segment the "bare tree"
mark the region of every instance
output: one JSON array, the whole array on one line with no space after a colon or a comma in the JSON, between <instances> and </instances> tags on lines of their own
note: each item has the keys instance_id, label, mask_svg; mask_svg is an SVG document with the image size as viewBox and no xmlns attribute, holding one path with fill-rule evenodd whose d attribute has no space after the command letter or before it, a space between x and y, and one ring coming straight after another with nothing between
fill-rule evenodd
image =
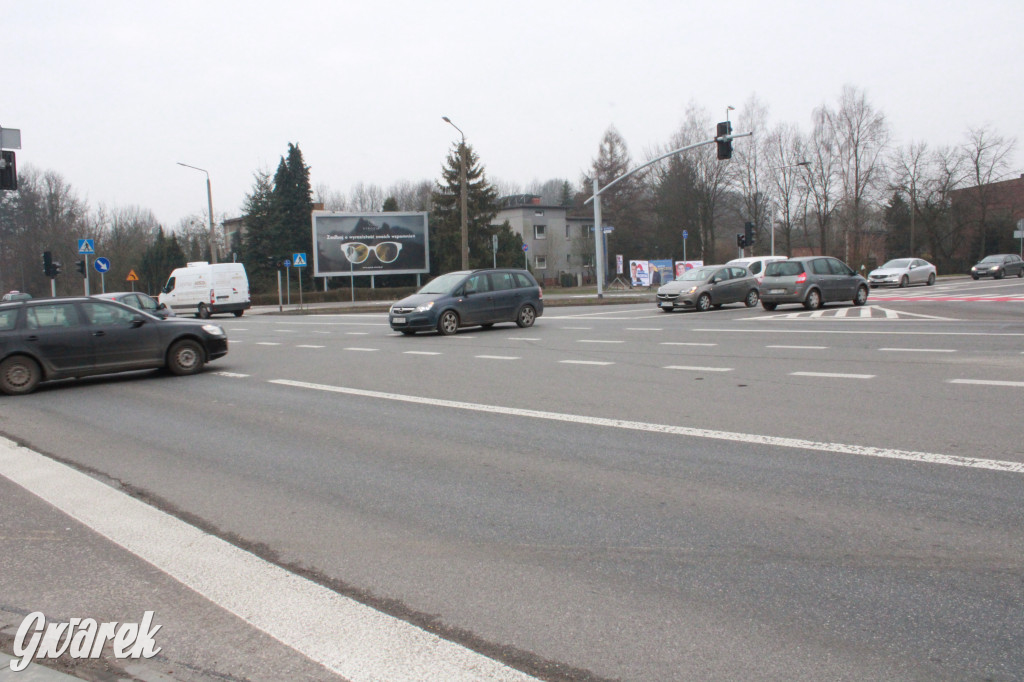
<instances>
[{"instance_id":1,"label":"bare tree","mask_svg":"<svg viewBox=\"0 0 1024 682\"><path fill-rule=\"evenodd\" d=\"M378 212L382 210L383 203L386 198L383 190L378 186L374 184L367 185L361 182L354 185L350 193L350 199L349 210L356 212L363 213Z\"/></svg>"},{"instance_id":2,"label":"bare tree","mask_svg":"<svg viewBox=\"0 0 1024 682\"><path fill-rule=\"evenodd\" d=\"M764 134L767 129L768 107L753 94L741 109L736 121L736 130L755 132L753 137L736 144L733 156L736 169L735 175L742 197L745 219L754 225L758 243L763 244L762 233L771 227L771 222L768 218L770 198L770 169L766 163L768 139Z\"/></svg>"},{"instance_id":3,"label":"bare tree","mask_svg":"<svg viewBox=\"0 0 1024 682\"><path fill-rule=\"evenodd\" d=\"M968 171L968 180L975 185L967 195L972 205L977 233L979 255L984 255L989 248L987 244L991 210L998 191L993 185L1006 177L1010 169L1009 163L1016 144L1014 137L1007 139L991 130L989 125L977 128L970 128L963 149Z\"/></svg>"},{"instance_id":4,"label":"bare tree","mask_svg":"<svg viewBox=\"0 0 1024 682\"><path fill-rule=\"evenodd\" d=\"M829 253L831 242L832 221L836 208L839 167L839 159L837 147L829 122L831 113L826 104L814 110L811 134L806 148L811 162L808 172L809 211L812 215L817 232L819 253L824 254Z\"/></svg>"},{"instance_id":5,"label":"bare tree","mask_svg":"<svg viewBox=\"0 0 1024 682\"><path fill-rule=\"evenodd\" d=\"M433 187L432 182L427 179L414 184L408 181L404 181L393 184L387 191L388 196L395 199L399 211L429 211L431 207L431 195Z\"/></svg>"},{"instance_id":6,"label":"bare tree","mask_svg":"<svg viewBox=\"0 0 1024 682\"><path fill-rule=\"evenodd\" d=\"M797 224L802 224L805 238L807 234L805 219L809 194L809 174L812 168L805 149L805 143L797 127L791 124L780 124L767 133L765 141L765 159L768 165L768 185L772 194L769 210L769 228L774 236L777 231L781 238L782 251L789 257L793 254L794 231ZM774 226L778 219L778 229Z\"/></svg>"},{"instance_id":7,"label":"bare tree","mask_svg":"<svg viewBox=\"0 0 1024 682\"><path fill-rule=\"evenodd\" d=\"M344 193L331 189L326 183L318 183L314 189L314 202L323 205L324 210L336 212L343 212L349 207Z\"/></svg>"},{"instance_id":8,"label":"bare tree","mask_svg":"<svg viewBox=\"0 0 1024 682\"><path fill-rule=\"evenodd\" d=\"M860 253L860 240L866 230L869 214L877 211L879 203L878 191L884 187L885 173L884 155L889 141L889 132L884 115L870 105L864 92L852 86L845 86L842 91L838 110L827 110L829 127L833 136L838 157L838 170L842 196L842 219L845 239L844 258L848 261L851 256L851 246L855 255Z\"/></svg>"}]
</instances>

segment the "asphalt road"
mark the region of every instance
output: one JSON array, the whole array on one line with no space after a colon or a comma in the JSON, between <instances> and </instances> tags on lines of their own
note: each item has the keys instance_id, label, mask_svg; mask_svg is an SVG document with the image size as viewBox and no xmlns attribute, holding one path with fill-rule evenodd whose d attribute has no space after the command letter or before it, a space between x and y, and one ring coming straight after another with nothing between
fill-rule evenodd
<instances>
[{"instance_id":1,"label":"asphalt road","mask_svg":"<svg viewBox=\"0 0 1024 682\"><path fill-rule=\"evenodd\" d=\"M962 280L905 290L873 291L868 307L831 306L821 311L730 307L707 313L660 313L652 304L549 308L531 330L506 325L449 336L392 334L382 314L222 317L232 352L196 378L149 373L55 384L31 396L2 400L1 433L276 564L536 676L552 679L1021 679L1024 674L1024 449L1018 424L1024 381L1024 280ZM243 611L184 589L160 569L59 514L0 476L4 558L0 613L10 626L35 609L70 617L155 610L165 624L165 652L157 661L132 663L140 679L160 668L175 679L337 679L312 648L287 643ZM312 629L336 627L323 615ZM248 586L256 601L264 586Z\"/></svg>"}]
</instances>

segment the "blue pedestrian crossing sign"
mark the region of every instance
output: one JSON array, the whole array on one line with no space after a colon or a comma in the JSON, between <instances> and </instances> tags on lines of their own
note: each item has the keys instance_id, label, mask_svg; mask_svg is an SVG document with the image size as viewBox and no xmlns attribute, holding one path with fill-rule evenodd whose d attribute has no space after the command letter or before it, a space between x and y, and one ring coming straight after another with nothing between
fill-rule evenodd
<instances>
[{"instance_id":1,"label":"blue pedestrian crossing sign","mask_svg":"<svg viewBox=\"0 0 1024 682\"><path fill-rule=\"evenodd\" d=\"M94 244L93 239L78 239L78 254L94 254Z\"/></svg>"},{"instance_id":2,"label":"blue pedestrian crossing sign","mask_svg":"<svg viewBox=\"0 0 1024 682\"><path fill-rule=\"evenodd\" d=\"M107 258L103 257L99 257L94 260L94 268L101 274L109 271L110 267L110 262Z\"/></svg>"},{"instance_id":3,"label":"blue pedestrian crossing sign","mask_svg":"<svg viewBox=\"0 0 1024 682\"><path fill-rule=\"evenodd\" d=\"M292 259L294 267L302 267L307 265L306 257L306 253L294 253Z\"/></svg>"}]
</instances>

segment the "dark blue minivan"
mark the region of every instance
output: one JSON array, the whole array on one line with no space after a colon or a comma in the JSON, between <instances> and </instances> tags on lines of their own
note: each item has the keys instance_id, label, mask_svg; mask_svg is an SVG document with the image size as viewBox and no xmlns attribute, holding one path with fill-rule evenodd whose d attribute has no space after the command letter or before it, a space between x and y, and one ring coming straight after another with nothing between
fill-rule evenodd
<instances>
[{"instance_id":1,"label":"dark blue minivan","mask_svg":"<svg viewBox=\"0 0 1024 682\"><path fill-rule=\"evenodd\" d=\"M493 269L451 272L437 277L413 294L393 304L389 311L389 323L392 329L410 335L420 331L436 331L444 335L454 334L460 327L477 325L487 327L499 322L514 322L520 327L530 327L543 312L543 291L534 278L526 269Z\"/></svg>"}]
</instances>

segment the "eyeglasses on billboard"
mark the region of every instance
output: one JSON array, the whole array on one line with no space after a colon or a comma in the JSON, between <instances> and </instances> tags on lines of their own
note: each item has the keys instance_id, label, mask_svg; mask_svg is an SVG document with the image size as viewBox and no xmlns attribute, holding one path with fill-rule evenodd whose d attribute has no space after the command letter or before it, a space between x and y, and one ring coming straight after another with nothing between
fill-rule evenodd
<instances>
[{"instance_id":1,"label":"eyeglasses on billboard","mask_svg":"<svg viewBox=\"0 0 1024 682\"><path fill-rule=\"evenodd\" d=\"M402 247L401 242L387 241L371 245L360 242L348 242L340 244L340 248L345 257L353 264L360 264L366 261L372 251L381 263L392 263L397 259Z\"/></svg>"}]
</instances>

